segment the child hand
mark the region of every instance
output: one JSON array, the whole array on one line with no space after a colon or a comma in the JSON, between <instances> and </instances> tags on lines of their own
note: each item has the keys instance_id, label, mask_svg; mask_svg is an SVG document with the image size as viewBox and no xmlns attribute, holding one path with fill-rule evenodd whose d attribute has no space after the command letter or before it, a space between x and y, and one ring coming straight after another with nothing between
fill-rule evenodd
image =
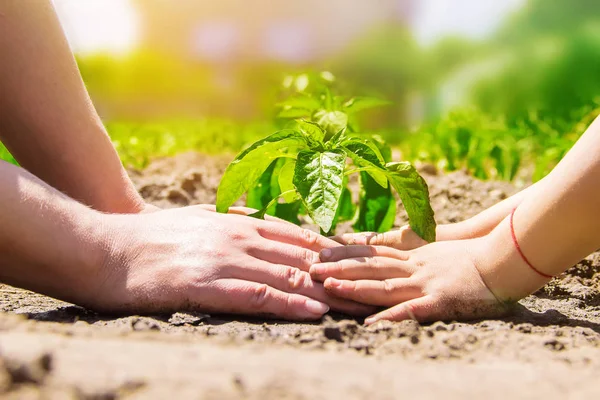
<instances>
[{"instance_id":1,"label":"child hand","mask_svg":"<svg viewBox=\"0 0 600 400\"><path fill-rule=\"evenodd\" d=\"M487 247L482 239L440 242L429 244L412 251L402 251L388 247L367 245L347 246L321 250L321 263L311 266L310 273L313 279L324 282L324 287L331 295L366 304L388 308L366 319L365 323L370 324L382 319L397 321L408 319L416 319L420 321L466 319L500 315L507 311L507 305L498 300L486 285L478 269L478 265L484 257Z\"/></svg>"},{"instance_id":2,"label":"child hand","mask_svg":"<svg viewBox=\"0 0 600 400\"><path fill-rule=\"evenodd\" d=\"M352 233L335 236L331 238L337 242L346 245L360 245L385 246L400 250L411 250L429 244L420 237L407 225L397 230L381 233L372 232Z\"/></svg>"}]
</instances>

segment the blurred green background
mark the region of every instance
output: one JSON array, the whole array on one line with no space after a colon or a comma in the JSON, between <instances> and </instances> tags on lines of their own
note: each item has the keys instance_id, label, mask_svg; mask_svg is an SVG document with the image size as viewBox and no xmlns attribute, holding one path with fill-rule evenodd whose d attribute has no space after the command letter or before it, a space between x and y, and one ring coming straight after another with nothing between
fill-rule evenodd
<instances>
[{"instance_id":1,"label":"blurred green background","mask_svg":"<svg viewBox=\"0 0 600 400\"><path fill-rule=\"evenodd\" d=\"M274 106L279 100L281 84L286 75L309 71L332 71L346 94L381 97L394 105L364 115L363 125L380 134L401 150L402 157L411 161L433 163L445 170L466 169L476 177L526 181L540 179L555 165L594 118L600 107L600 1L594 0L305 0L271 1L131 0L54 0L88 89L126 166L143 168L152 158L189 150L217 153L238 151L246 144L275 130ZM0 158L9 159L10 155L0 145Z\"/></svg>"}]
</instances>

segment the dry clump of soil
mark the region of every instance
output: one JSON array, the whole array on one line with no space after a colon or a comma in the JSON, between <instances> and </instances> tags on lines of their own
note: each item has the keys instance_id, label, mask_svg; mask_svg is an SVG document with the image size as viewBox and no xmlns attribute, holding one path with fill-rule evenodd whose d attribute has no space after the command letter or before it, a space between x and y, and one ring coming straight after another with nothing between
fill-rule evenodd
<instances>
[{"instance_id":1,"label":"dry clump of soil","mask_svg":"<svg viewBox=\"0 0 600 400\"><path fill-rule=\"evenodd\" d=\"M443 322L421 325L414 321L395 323L382 321L370 327L341 315L334 314L313 325L198 313L178 313L167 315L117 317L99 314L30 292L0 285L0 397L25 398L115 399L120 398L249 398L253 399L396 398L405 392L423 398L507 397L592 398L600 394L597 381L600 370L600 252L585 259L535 294L523 300L513 314L506 318L467 322ZM219 178L230 159L191 153L155 162L143 172L130 171L133 180L146 199L161 207L170 207L214 202ZM445 175L426 175L438 223L455 222L471 216L515 192L515 188L507 183L478 181L461 172ZM407 221L401 212L396 222L399 227Z\"/></svg>"}]
</instances>

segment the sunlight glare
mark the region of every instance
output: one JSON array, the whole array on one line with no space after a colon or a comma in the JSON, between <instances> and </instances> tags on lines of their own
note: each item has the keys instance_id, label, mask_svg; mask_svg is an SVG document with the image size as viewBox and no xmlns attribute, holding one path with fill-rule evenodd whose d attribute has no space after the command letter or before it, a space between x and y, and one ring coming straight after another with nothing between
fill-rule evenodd
<instances>
[{"instance_id":1,"label":"sunlight glare","mask_svg":"<svg viewBox=\"0 0 600 400\"><path fill-rule=\"evenodd\" d=\"M74 52L81 53L107 52L121 54L131 51L137 44L139 33L139 18L134 7L129 0L54 0L55 7L70 44Z\"/></svg>"}]
</instances>

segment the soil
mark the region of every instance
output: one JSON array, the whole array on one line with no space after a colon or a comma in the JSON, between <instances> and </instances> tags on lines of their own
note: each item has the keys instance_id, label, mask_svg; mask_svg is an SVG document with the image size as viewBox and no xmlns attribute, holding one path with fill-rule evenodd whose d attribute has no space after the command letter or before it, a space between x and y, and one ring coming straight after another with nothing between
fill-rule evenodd
<instances>
[{"instance_id":1,"label":"soil","mask_svg":"<svg viewBox=\"0 0 600 400\"><path fill-rule=\"evenodd\" d=\"M515 313L507 318L468 322L439 322L423 326L412 320L399 323L381 322L369 328L342 315L327 315L320 323L304 324L195 313L179 313L168 315L117 317L99 314L31 292L0 285L0 399L139 399L144 398L211 399L319 399L323 398L388 399L407 397L456 399L471 398L600 398L600 252L590 256L535 294L521 301ZM215 187L230 158L205 156L191 153L154 162L143 172L131 171L131 176L144 197L158 206L169 207L215 202ZM445 175L426 174L438 223L454 222L468 217L517 191L511 184L499 182L480 182L462 172ZM400 226L406 221L401 212L396 223ZM434 172L431 167L423 166L423 172Z\"/></svg>"}]
</instances>

